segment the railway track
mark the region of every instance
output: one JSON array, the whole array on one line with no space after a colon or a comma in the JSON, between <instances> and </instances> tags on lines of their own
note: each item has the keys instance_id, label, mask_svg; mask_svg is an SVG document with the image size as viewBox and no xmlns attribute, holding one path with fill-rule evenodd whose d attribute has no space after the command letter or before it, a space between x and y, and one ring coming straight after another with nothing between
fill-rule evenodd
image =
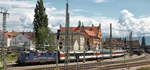
<instances>
[{"instance_id":1,"label":"railway track","mask_svg":"<svg viewBox=\"0 0 150 70\"><path fill-rule=\"evenodd\" d=\"M122 68L122 67L125 67L124 65L127 65L127 64L124 64L124 61L110 61L110 62L103 62L102 64L101 62L91 63L90 64L69 65L68 68L67 68L68 70L92 70L92 69L96 69L97 67L101 68L101 67L98 66L104 66L104 67L102 67L102 69L104 69L104 70L115 69L115 68ZM146 57L141 57L141 58L133 59L133 60L125 60L126 63L129 63L129 62L136 62L136 61L145 60L146 59ZM31 69L31 70L54 70L54 69L57 69L55 67L39 68L38 69ZM60 70L66 70L64 69L64 66L59 66ZM110 64L119 64L119 65L113 66L113 65L112 66ZM107 66L105 67L105 65L110 65L110 66L107 67ZM149 63L150 63L150 60ZM119 63L120 63L120 64ZM144 63L143 64L144 64ZM146 64L146 63L145 63ZM134 65L134 64L133 64ZM131 65L132 66L132 65Z\"/></svg>"},{"instance_id":2,"label":"railway track","mask_svg":"<svg viewBox=\"0 0 150 70\"><path fill-rule=\"evenodd\" d=\"M141 62L137 62L133 63L122 64L114 65L103 67L97 68L96 70L102 69L103 70L109 70L123 68L127 68L139 66L144 65L149 65L150 63L150 61L145 61Z\"/></svg>"}]
</instances>

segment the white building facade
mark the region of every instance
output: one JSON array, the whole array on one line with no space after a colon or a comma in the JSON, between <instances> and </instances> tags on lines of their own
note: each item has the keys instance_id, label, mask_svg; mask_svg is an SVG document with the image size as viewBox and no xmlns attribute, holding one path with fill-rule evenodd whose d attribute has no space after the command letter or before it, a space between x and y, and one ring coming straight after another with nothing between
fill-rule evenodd
<instances>
[{"instance_id":1,"label":"white building facade","mask_svg":"<svg viewBox=\"0 0 150 70\"><path fill-rule=\"evenodd\" d=\"M4 32L0 32L0 46L3 47L4 46L8 48L8 47L12 46L10 44L11 40L15 37L12 33L8 32L2 33ZM4 44L5 45L3 45L3 44Z\"/></svg>"},{"instance_id":2,"label":"white building facade","mask_svg":"<svg viewBox=\"0 0 150 70\"><path fill-rule=\"evenodd\" d=\"M32 40L28 37L31 37L26 34L19 33L21 34L15 35L17 36L12 39L10 45L11 43L11 46L20 48L25 49L31 50L35 50L35 46Z\"/></svg>"}]
</instances>

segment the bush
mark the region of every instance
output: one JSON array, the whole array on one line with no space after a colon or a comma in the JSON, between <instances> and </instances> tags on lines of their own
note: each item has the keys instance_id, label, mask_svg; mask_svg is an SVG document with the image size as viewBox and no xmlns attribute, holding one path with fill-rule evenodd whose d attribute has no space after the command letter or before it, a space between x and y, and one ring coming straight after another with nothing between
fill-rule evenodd
<instances>
[{"instance_id":1,"label":"bush","mask_svg":"<svg viewBox=\"0 0 150 70\"><path fill-rule=\"evenodd\" d=\"M18 56L18 54L14 53L10 54L7 55L7 60L10 61L16 61Z\"/></svg>"}]
</instances>

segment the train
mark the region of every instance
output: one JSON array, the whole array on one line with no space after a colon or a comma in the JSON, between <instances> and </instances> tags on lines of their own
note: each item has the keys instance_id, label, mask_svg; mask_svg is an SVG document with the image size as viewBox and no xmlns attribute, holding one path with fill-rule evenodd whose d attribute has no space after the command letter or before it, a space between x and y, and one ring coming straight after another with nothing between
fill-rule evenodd
<instances>
[{"instance_id":1,"label":"train","mask_svg":"<svg viewBox=\"0 0 150 70\"><path fill-rule=\"evenodd\" d=\"M56 62L57 57L59 62L61 61L65 61L66 53L67 52L61 51L54 51L52 52L21 52L20 51L19 56L16 62L18 64L24 64L39 63L52 62ZM102 50L92 51L72 51L68 52L68 58L70 61L73 60L78 60L76 59L81 60L86 59L86 60L90 59L105 58L115 57L124 56L126 52L125 50L114 50L104 49L100 49Z\"/></svg>"}]
</instances>

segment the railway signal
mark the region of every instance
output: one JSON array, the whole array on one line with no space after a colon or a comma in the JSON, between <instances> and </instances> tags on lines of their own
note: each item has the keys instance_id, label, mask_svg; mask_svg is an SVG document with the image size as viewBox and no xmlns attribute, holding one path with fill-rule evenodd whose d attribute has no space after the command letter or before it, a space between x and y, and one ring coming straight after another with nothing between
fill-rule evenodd
<instances>
[{"instance_id":1,"label":"railway signal","mask_svg":"<svg viewBox=\"0 0 150 70\"><path fill-rule=\"evenodd\" d=\"M58 60L59 53L60 41L59 43L60 37L60 30L58 30L57 33L57 46L56 59L56 70L59 70L58 64L59 58Z\"/></svg>"},{"instance_id":2,"label":"railway signal","mask_svg":"<svg viewBox=\"0 0 150 70\"><path fill-rule=\"evenodd\" d=\"M61 39L60 38L60 30L57 30L57 40Z\"/></svg>"}]
</instances>

